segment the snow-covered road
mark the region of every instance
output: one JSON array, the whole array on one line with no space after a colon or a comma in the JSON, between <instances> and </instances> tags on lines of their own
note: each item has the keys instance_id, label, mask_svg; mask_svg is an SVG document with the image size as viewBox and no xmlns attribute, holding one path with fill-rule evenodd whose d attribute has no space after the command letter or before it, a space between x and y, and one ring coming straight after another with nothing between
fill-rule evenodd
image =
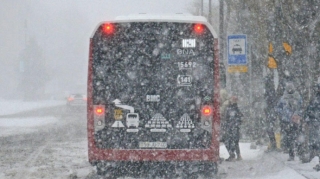
<instances>
[{"instance_id":1,"label":"snow-covered road","mask_svg":"<svg viewBox=\"0 0 320 179\"><path fill-rule=\"evenodd\" d=\"M19 179L24 178L28 179L49 178L72 178L72 176L78 176L78 178L85 178L93 169L87 161L86 120L84 113L82 115L68 116L32 117L22 118L1 118L0 126L7 129L0 138L0 178L11 179Z\"/></svg>"},{"instance_id":2,"label":"snow-covered road","mask_svg":"<svg viewBox=\"0 0 320 179\"><path fill-rule=\"evenodd\" d=\"M25 113L21 116L5 117L0 118L0 179L19 179L23 178L30 179L47 178L51 179L64 178L98 179L102 178L94 174L94 168L88 163L87 152L86 119L85 113L70 116L64 115L63 110L59 112L52 110L53 115L46 116L40 115L37 111L33 117L30 113ZM279 153L275 153L267 154L263 152L266 147L261 146L256 149L250 149L250 143L241 143L240 146L242 154L243 160L234 162L222 162L219 167L221 179L316 179L320 179L320 172L316 172L312 168L317 162L318 158L313 159L310 163L303 164L298 160L291 162L287 162L287 154ZM228 156L223 144L220 149L221 157L227 158Z\"/></svg>"}]
</instances>

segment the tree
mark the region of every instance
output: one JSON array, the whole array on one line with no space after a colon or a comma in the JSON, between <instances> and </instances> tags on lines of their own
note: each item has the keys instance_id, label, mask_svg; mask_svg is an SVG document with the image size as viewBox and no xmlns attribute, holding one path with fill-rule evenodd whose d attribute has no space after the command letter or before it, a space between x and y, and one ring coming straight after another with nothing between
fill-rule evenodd
<instances>
[{"instance_id":1,"label":"tree","mask_svg":"<svg viewBox=\"0 0 320 179\"><path fill-rule=\"evenodd\" d=\"M49 78L46 68L45 64L45 60L43 57L41 49L38 44L34 38L31 38L27 43L27 44L24 50L22 51L20 59L21 59L21 64L23 64L23 69L21 72L21 79L19 87L19 89L17 89L23 93L23 99L26 100L37 100L42 98L43 97L45 85Z\"/></svg>"}]
</instances>

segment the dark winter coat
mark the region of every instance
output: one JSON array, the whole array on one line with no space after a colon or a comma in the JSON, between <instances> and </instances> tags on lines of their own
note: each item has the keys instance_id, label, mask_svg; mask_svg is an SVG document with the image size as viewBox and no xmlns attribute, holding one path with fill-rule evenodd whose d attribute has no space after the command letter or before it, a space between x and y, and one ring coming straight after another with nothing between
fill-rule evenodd
<instances>
[{"instance_id":1,"label":"dark winter coat","mask_svg":"<svg viewBox=\"0 0 320 179\"><path fill-rule=\"evenodd\" d=\"M276 111L280 116L280 120L283 122L292 122L292 116L297 115L301 117L302 115L302 99L298 92L296 90L295 92L291 94L286 91L285 91L284 95L281 97L275 109Z\"/></svg>"},{"instance_id":2,"label":"dark winter coat","mask_svg":"<svg viewBox=\"0 0 320 179\"><path fill-rule=\"evenodd\" d=\"M243 115L240 111L237 105L237 103L233 103L232 105L231 103L227 106L226 111L226 124L225 122L226 136L227 140L239 141L240 137L240 126L242 122L242 119Z\"/></svg>"},{"instance_id":3,"label":"dark winter coat","mask_svg":"<svg viewBox=\"0 0 320 179\"><path fill-rule=\"evenodd\" d=\"M320 149L319 146L320 148L320 92L318 92L315 97L315 98L310 101L309 105L308 105L305 113L306 121L309 127L309 141L310 145L314 145L318 146L318 149Z\"/></svg>"}]
</instances>

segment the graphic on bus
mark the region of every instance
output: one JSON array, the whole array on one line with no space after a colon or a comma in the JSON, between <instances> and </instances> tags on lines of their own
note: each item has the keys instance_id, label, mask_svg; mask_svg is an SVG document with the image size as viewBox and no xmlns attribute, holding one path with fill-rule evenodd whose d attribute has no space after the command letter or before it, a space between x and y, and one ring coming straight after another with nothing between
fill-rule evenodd
<instances>
[{"instance_id":1,"label":"graphic on bus","mask_svg":"<svg viewBox=\"0 0 320 179\"><path fill-rule=\"evenodd\" d=\"M128 128L134 127L132 128L138 128L139 124L139 114L135 113L128 113L126 119L126 124Z\"/></svg>"}]
</instances>

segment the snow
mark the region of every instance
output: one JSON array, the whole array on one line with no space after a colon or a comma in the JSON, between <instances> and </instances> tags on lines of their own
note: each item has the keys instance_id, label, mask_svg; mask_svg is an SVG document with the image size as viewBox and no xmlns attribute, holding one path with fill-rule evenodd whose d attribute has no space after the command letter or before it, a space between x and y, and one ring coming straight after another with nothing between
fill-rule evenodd
<instances>
[{"instance_id":1,"label":"snow","mask_svg":"<svg viewBox=\"0 0 320 179\"><path fill-rule=\"evenodd\" d=\"M261 146L256 149L250 149L250 143L240 143L240 149L243 160L234 162L223 162L220 165L220 173L227 173L226 179L306 179L305 175L310 179L320 179L320 172L316 172L313 168L318 162L318 158L316 157L309 163L301 163L297 156L294 162L287 162L288 155L281 152L277 152L269 154L265 153L267 146ZM220 145L220 157L225 158L229 157L228 153L224 145ZM248 170L251 170L250 176L248 176Z\"/></svg>"},{"instance_id":2,"label":"snow","mask_svg":"<svg viewBox=\"0 0 320 179\"><path fill-rule=\"evenodd\" d=\"M57 106L61 105L66 104L66 101L54 100L48 100L33 102L29 102L18 100L6 100L0 99L0 116L4 115L8 115L26 111L36 109L42 108L44 107Z\"/></svg>"},{"instance_id":3,"label":"snow","mask_svg":"<svg viewBox=\"0 0 320 179\"><path fill-rule=\"evenodd\" d=\"M25 134L35 132L40 128L47 125L52 124L54 124L58 122L57 118L53 117L35 117L31 118L0 118L0 136L9 136L14 135Z\"/></svg>"},{"instance_id":4,"label":"snow","mask_svg":"<svg viewBox=\"0 0 320 179\"><path fill-rule=\"evenodd\" d=\"M51 107L56 106L63 105L67 102L56 100L48 100L33 102L28 102L17 100L0 100L0 136L6 136L36 132L40 128L43 126L50 125L57 123L59 121L54 117L30 117L16 118L8 117L5 115L16 114L22 112L39 109L47 107Z\"/></svg>"},{"instance_id":5,"label":"snow","mask_svg":"<svg viewBox=\"0 0 320 179\"><path fill-rule=\"evenodd\" d=\"M246 159L247 160L251 160L255 159L260 155L262 155L263 151L259 149L255 150L250 150L250 143L240 143L241 153L242 157ZM223 144L220 148L220 157L224 158L228 158L229 156L229 155L225 147L224 146Z\"/></svg>"}]
</instances>

